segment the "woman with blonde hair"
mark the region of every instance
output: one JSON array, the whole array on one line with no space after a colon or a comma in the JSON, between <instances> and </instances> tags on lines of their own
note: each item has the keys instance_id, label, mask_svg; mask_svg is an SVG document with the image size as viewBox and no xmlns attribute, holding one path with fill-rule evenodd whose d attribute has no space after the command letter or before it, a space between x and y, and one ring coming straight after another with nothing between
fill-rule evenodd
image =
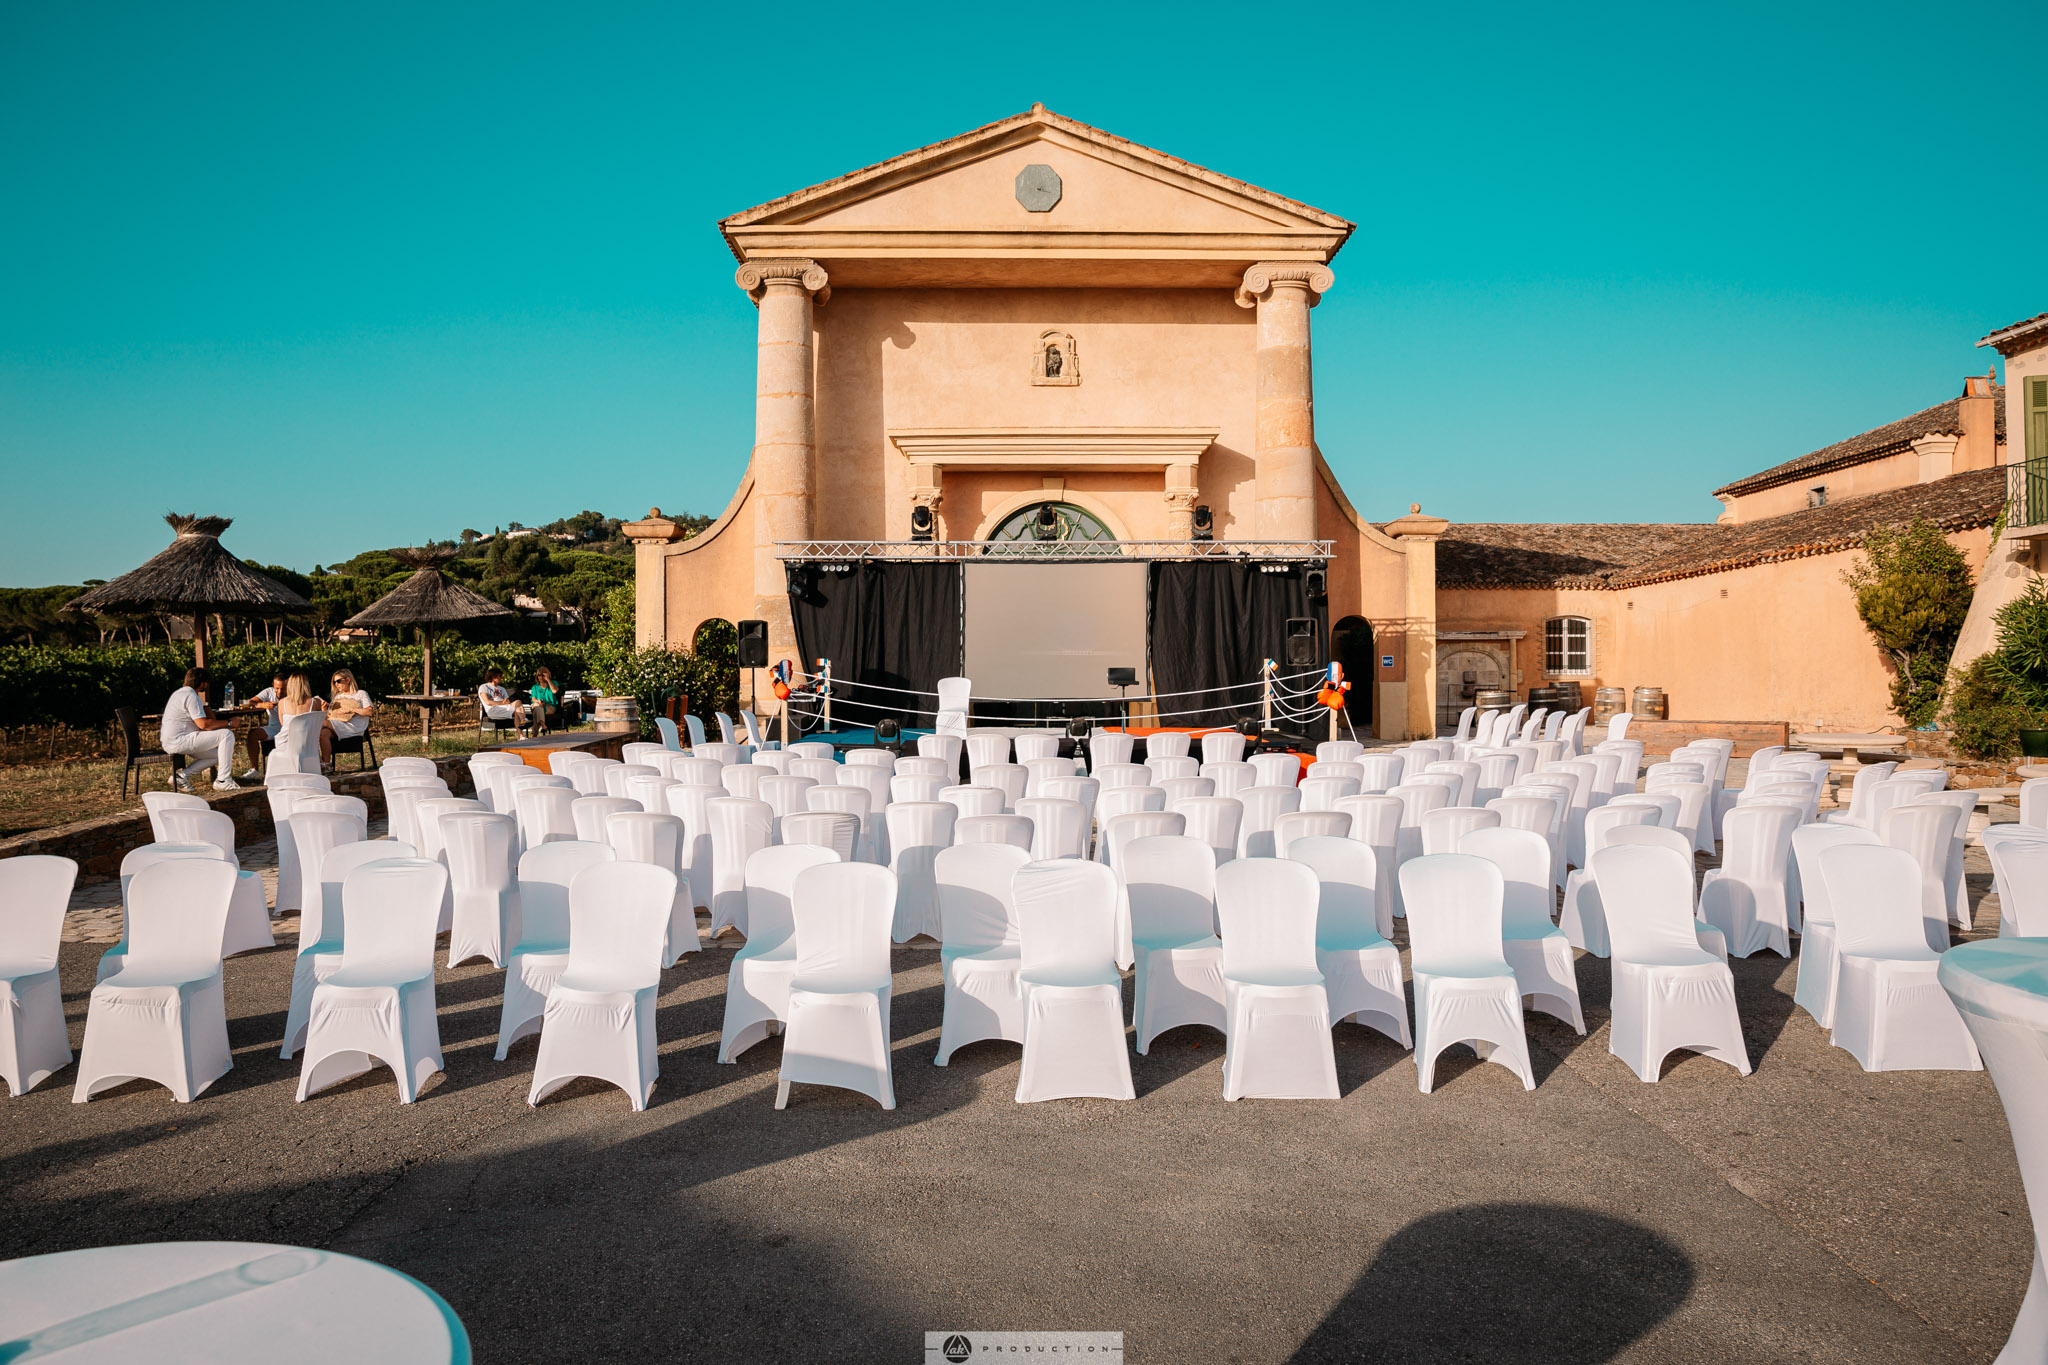
<instances>
[{"instance_id":1,"label":"woman with blonde hair","mask_svg":"<svg viewBox=\"0 0 2048 1365\"><path fill-rule=\"evenodd\" d=\"M323 751L330 758L333 738L352 739L367 731L374 708L368 693L359 688L352 672L341 668L333 673L327 710L329 734L323 736Z\"/></svg>"},{"instance_id":2,"label":"woman with blonde hair","mask_svg":"<svg viewBox=\"0 0 2048 1365\"><path fill-rule=\"evenodd\" d=\"M303 669L293 668L284 675L285 686L275 710L280 723L311 711L326 711L326 703L313 692ZM319 742L323 772L332 768L332 732L326 724L319 727Z\"/></svg>"}]
</instances>

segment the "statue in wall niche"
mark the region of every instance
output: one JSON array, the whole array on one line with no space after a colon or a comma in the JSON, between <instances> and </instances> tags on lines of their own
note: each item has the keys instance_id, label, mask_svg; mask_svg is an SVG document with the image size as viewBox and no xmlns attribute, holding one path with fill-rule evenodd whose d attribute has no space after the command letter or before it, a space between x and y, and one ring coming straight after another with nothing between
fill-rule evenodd
<instances>
[{"instance_id":1,"label":"statue in wall niche","mask_svg":"<svg viewBox=\"0 0 2048 1365\"><path fill-rule=\"evenodd\" d=\"M1056 378L1060 376L1062 370L1063 358L1057 344L1050 344L1045 347L1044 358L1044 373L1046 378Z\"/></svg>"},{"instance_id":2,"label":"statue in wall niche","mask_svg":"<svg viewBox=\"0 0 2048 1365\"><path fill-rule=\"evenodd\" d=\"M1033 353L1031 382L1036 385L1073 386L1080 382L1077 347L1073 335L1059 330L1047 330L1039 336Z\"/></svg>"}]
</instances>

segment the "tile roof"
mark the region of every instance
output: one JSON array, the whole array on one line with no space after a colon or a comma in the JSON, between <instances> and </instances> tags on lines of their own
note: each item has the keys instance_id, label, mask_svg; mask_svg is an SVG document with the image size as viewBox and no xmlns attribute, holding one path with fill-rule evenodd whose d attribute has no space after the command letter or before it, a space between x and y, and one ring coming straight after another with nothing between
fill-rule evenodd
<instances>
[{"instance_id":1,"label":"tile roof","mask_svg":"<svg viewBox=\"0 0 2048 1365\"><path fill-rule=\"evenodd\" d=\"M1925 517L1950 533L1994 524L2006 499L2007 466L1998 466L1739 524L1453 524L1437 544L1438 588L1538 588L1616 590L1783 560L1856 549L1876 529Z\"/></svg>"},{"instance_id":2,"label":"tile roof","mask_svg":"<svg viewBox=\"0 0 2048 1365\"><path fill-rule=\"evenodd\" d=\"M1452 524L1438 541L1436 551L1439 588L1602 587L1608 578L1626 568L1670 552L1717 529L1710 524Z\"/></svg>"},{"instance_id":3,"label":"tile roof","mask_svg":"<svg viewBox=\"0 0 2048 1365\"><path fill-rule=\"evenodd\" d=\"M1945 402L1715 489L1717 497L1753 492L1782 483L1879 458L1908 449L1914 440L1934 433L1961 433L1960 405L1961 395ZM2003 386L1991 386L1997 439L2004 438Z\"/></svg>"},{"instance_id":4,"label":"tile roof","mask_svg":"<svg viewBox=\"0 0 2048 1365\"><path fill-rule=\"evenodd\" d=\"M1713 525L1710 533L1658 556L1635 564L1605 582L1604 587L1625 588L1665 580L1726 571L1755 564L1855 549L1874 530L1924 517L1949 532L1988 526L1996 521L2006 499L2008 467L2002 465L1792 512L1749 523Z\"/></svg>"},{"instance_id":5,"label":"tile roof","mask_svg":"<svg viewBox=\"0 0 2048 1365\"><path fill-rule=\"evenodd\" d=\"M1975 344L1979 347L1990 345L1995 347L2003 354L2011 354L2007 349L2007 344L2048 329L2048 313L2042 313L1992 331Z\"/></svg>"}]
</instances>

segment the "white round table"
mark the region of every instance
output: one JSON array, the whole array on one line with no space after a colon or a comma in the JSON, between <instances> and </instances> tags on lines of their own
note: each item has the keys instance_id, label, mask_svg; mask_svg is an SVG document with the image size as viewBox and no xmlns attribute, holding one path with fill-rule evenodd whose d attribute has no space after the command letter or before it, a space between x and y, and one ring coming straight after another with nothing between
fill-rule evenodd
<instances>
[{"instance_id":1,"label":"white round table","mask_svg":"<svg viewBox=\"0 0 2048 1365\"><path fill-rule=\"evenodd\" d=\"M2041 1256L2040 1231L2048 1222L2048 938L2001 938L1960 944L1943 953L1937 976L1967 1025L1998 1091L2009 1124L2036 1234L2036 1246L2030 1282L2009 1338L1997 1360L2005 1365L2048 1361L2048 1275Z\"/></svg>"},{"instance_id":2,"label":"white round table","mask_svg":"<svg viewBox=\"0 0 2048 1365\"><path fill-rule=\"evenodd\" d=\"M472 1359L466 1331L446 1302L421 1283L377 1263L331 1252L267 1244L235 1242L169 1242L88 1249L0 1262L0 1360L36 1359L61 1347L65 1365L149 1360L159 1365L235 1365L240 1362L378 1362L382 1365L465 1365Z\"/></svg>"}]
</instances>

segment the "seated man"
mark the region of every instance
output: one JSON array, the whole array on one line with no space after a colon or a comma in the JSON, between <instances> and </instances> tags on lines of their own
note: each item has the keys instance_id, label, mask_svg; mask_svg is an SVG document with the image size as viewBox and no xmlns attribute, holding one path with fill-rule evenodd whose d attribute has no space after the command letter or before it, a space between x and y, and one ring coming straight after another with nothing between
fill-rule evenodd
<instances>
[{"instance_id":1,"label":"seated man","mask_svg":"<svg viewBox=\"0 0 2048 1365\"><path fill-rule=\"evenodd\" d=\"M164 752L189 755L193 760L184 771L174 775L174 784L179 791L192 792L191 774L211 768L215 774L214 789L226 792L240 789L231 771L236 741L232 722L212 716L203 695L211 680L206 669L194 667L184 674L184 685L172 694L165 704L161 720L160 739Z\"/></svg>"},{"instance_id":2,"label":"seated man","mask_svg":"<svg viewBox=\"0 0 2048 1365\"><path fill-rule=\"evenodd\" d=\"M368 730L374 707L367 692L359 688L351 671L343 669L332 674L330 697L326 712L333 739L352 739L360 736Z\"/></svg>"},{"instance_id":3,"label":"seated man","mask_svg":"<svg viewBox=\"0 0 2048 1365\"><path fill-rule=\"evenodd\" d=\"M274 670L271 684L251 698L249 704L263 708L269 713L261 727L252 727L246 736L249 767L241 776L243 780L254 780L260 777L264 754L274 748L277 734L281 727L277 711L277 705L285 690L286 669L281 665Z\"/></svg>"},{"instance_id":4,"label":"seated man","mask_svg":"<svg viewBox=\"0 0 2048 1365\"><path fill-rule=\"evenodd\" d=\"M517 727L523 728L527 723L525 706L513 700L502 682L502 671L495 666L487 670L485 681L477 690L481 716L491 720L512 722Z\"/></svg>"}]
</instances>

